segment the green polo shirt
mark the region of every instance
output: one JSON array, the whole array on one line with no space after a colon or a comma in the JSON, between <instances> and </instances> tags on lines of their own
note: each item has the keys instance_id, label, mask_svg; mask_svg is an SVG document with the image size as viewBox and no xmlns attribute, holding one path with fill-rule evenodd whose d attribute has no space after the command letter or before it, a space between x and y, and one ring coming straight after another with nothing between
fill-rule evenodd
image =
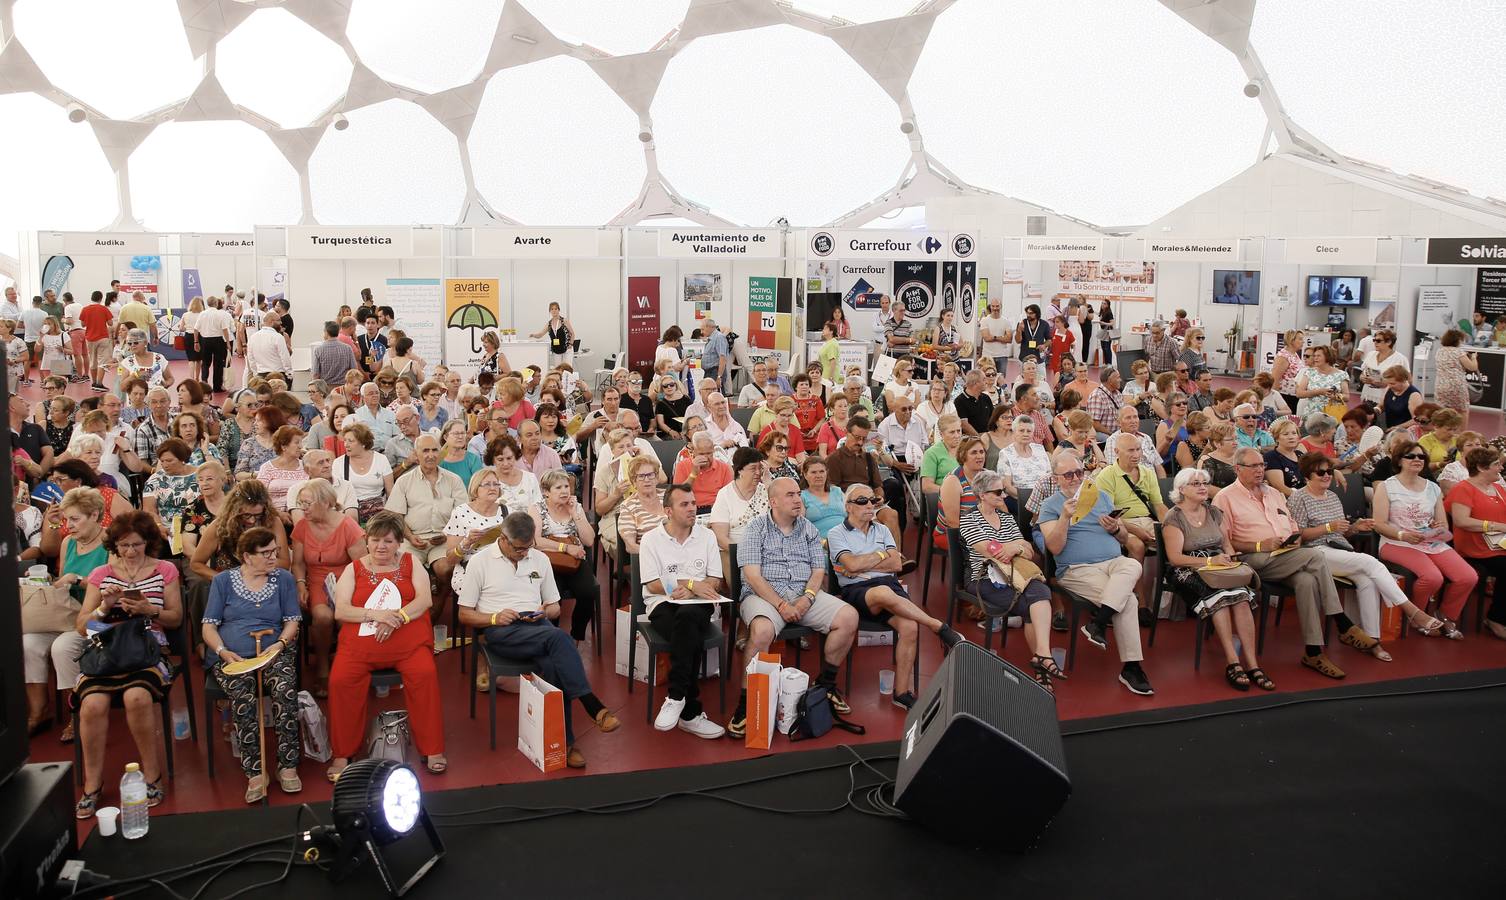
<instances>
[{"instance_id":1,"label":"green polo shirt","mask_svg":"<svg viewBox=\"0 0 1506 900\"><path fill-rule=\"evenodd\" d=\"M1116 464L1104 468L1094 477L1099 490L1109 496L1115 509L1122 509L1126 518L1143 518L1152 517L1153 513L1131 488L1126 479L1126 473ZM1154 505L1164 505L1160 492L1159 484L1154 471L1142 463L1135 484L1144 495L1150 499Z\"/></svg>"}]
</instances>

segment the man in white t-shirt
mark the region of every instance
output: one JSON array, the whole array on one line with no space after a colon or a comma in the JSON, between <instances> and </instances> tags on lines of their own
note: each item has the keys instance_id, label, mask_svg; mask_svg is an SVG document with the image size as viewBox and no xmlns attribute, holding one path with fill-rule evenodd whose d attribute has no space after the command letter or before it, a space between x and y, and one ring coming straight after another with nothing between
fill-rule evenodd
<instances>
[{"instance_id":1,"label":"man in white t-shirt","mask_svg":"<svg viewBox=\"0 0 1506 900\"><path fill-rule=\"evenodd\" d=\"M992 360L997 370L1004 369L1014 334L1014 324L1009 320L1002 317L1001 311L1002 303L998 298L989 301L989 314L980 320L981 355Z\"/></svg>"},{"instance_id":2,"label":"man in white t-shirt","mask_svg":"<svg viewBox=\"0 0 1506 900\"><path fill-rule=\"evenodd\" d=\"M338 508L355 519L357 512L357 505L353 485L348 481L334 477L333 471L333 454L328 450L317 449L305 451L302 461L302 467L309 480L322 479L328 482L336 493ZM297 524L305 515L305 505L301 500L301 492L309 481L305 480L293 484L288 490L286 501L293 523Z\"/></svg>"},{"instance_id":3,"label":"man in white t-shirt","mask_svg":"<svg viewBox=\"0 0 1506 900\"><path fill-rule=\"evenodd\" d=\"M548 556L533 547L536 530L534 520L528 513L519 511L505 517L499 539L475 553L467 563L458 601L461 624L480 630L488 651L502 657L534 660L542 679L563 691L568 768L586 768L586 759L576 745L569 701L578 700L603 734L617 730L621 723L593 693L573 638L555 625L561 613L559 593Z\"/></svg>"},{"instance_id":4,"label":"man in white t-shirt","mask_svg":"<svg viewBox=\"0 0 1506 900\"><path fill-rule=\"evenodd\" d=\"M707 717L700 702L697 676L699 655L703 654L709 632L718 632L710 623L715 601L722 599L722 563L716 540L710 530L696 523L696 501L690 486L672 484L665 490L664 505L668 515L664 523L640 538L640 576L647 615L653 627L670 641L668 686L666 698L653 724L659 732L676 728L707 740L723 737L725 729Z\"/></svg>"},{"instance_id":5,"label":"man in white t-shirt","mask_svg":"<svg viewBox=\"0 0 1506 900\"><path fill-rule=\"evenodd\" d=\"M71 383L84 383L89 381L83 325L78 316L84 307L84 303L74 300L64 305L64 325L65 346L74 364L74 373L68 378Z\"/></svg>"}]
</instances>

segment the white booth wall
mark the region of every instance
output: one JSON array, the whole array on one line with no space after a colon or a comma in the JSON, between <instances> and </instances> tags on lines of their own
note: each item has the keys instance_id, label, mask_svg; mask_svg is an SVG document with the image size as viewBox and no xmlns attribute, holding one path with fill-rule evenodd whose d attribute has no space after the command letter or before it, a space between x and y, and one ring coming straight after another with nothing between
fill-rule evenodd
<instances>
[{"instance_id":1,"label":"white booth wall","mask_svg":"<svg viewBox=\"0 0 1506 900\"><path fill-rule=\"evenodd\" d=\"M249 291L255 283L255 260L253 251L225 253L202 253L197 250L199 239L228 236L169 233L132 233L130 237L154 242L158 249L154 253L99 254L67 249L70 235L100 237L102 232L22 232L17 287L23 301L40 292L40 283L46 261L53 256L67 255L74 264L65 289L81 302L87 302L93 290L108 291L110 282L130 270L132 259L140 255L160 256L161 268L155 273L159 299L163 308L185 308L190 297L183 297L181 273L184 268L198 268L204 297L221 295L227 283ZM234 236L249 240L252 236L247 234Z\"/></svg>"}]
</instances>

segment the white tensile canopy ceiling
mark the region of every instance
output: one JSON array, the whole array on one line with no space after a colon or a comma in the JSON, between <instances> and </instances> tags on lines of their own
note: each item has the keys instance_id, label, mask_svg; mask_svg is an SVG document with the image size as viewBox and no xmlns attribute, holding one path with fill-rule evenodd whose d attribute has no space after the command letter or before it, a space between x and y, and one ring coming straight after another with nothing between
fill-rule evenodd
<instances>
[{"instance_id":1,"label":"white tensile canopy ceiling","mask_svg":"<svg viewBox=\"0 0 1506 900\"><path fill-rule=\"evenodd\" d=\"M1421 4L1400 0L1010 0L423 0L0 0L0 163L8 189L0 211L0 253L14 253L14 230L46 228L247 231L253 224L497 222L628 225L649 222L911 225L927 198L1001 192L1112 230L1150 221L1276 152L1392 176L1505 210L1506 174L1498 155L1506 140L1506 62L1496 50L1506 36L1506 3Z\"/></svg>"}]
</instances>

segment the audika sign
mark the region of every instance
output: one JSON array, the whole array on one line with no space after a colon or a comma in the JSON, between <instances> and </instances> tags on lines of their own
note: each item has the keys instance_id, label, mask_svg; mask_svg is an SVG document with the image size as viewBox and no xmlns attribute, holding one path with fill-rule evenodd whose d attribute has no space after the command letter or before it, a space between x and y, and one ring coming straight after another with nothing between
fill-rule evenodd
<instances>
[{"instance_id":1,"label":"audika sign","mask_svg":"<svg viewBox=\"0 0 1506 900\"><path fill-rule=\"evenodd\" d=\"M1428 238L1426 263L1430 265L1478 266L1497 266L1506 264L1506 238L1498 237L1476 238Z\"/></svg>"}]
</instances>

